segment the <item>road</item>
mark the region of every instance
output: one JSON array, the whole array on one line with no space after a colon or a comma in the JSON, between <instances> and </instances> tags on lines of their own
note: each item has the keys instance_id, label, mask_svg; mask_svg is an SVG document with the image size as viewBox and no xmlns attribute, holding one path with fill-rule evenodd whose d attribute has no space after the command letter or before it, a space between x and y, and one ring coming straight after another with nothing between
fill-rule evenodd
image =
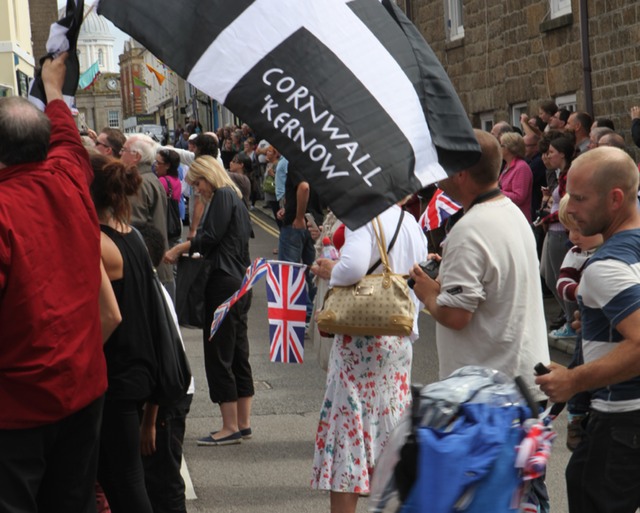
<instances>
[{"instance_id":1,"label":"road","mask_svg":"<svg viewBox=\"0 0 640 513\"><path fill-rule=\"evenodd\" d=\"M317 421L324 390L325 374L317 364L313 347L306 347L304 364L270 364L265 284L259 282L255 287L249 323L249 335L251 346L251 360L256 388L252 420L253 438L238 445L219 447L196 447L196 439L220 427L220 411L209 402L202 353L202 336L199 330L182 329L196 384L196 391L187 423L184 454L193 490L197 498L188 500L188 513L214 512L219 513L317 513L329 511L329 493L310 490L309 486ZM426 384L437 380L437 356L434 337L435 327L432 319L424 312L420 317L420 338L414 345L412 379L414 383ZM564 482L564 469L570 453L565 447L566 419L562 414L556 425L558 436L554 445L547 482L550 489L552 512L567 512ZM252 216L256 238L251 241L251 257L274 258L272 251L277 245L275 223L267 217L266 210L254 210ZM552 359L565 364L569 357L564 353L552 350ZM367 499L361 499L357 513L367 512Z\"/></svg>"}]
</instances>

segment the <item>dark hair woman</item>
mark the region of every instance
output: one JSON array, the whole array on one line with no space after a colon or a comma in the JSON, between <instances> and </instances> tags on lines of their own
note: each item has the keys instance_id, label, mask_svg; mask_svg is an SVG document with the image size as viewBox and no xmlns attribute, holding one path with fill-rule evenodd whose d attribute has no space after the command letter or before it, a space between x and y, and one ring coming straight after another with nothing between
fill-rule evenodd
<instances>
[{"instance_id":1,"label":"dark hair woman","mask_svg":"<svg viewBox=\"0 0 640 513\"><path fill-rule=\"evenodd\" d=\"M121 324L105 343L104 350L107 363L108 387L105 399L101 432L98 479L105 492L113 512L152 513L152 508L146 491L140 449L139 408L151 395L155 386L157 367L153 342L153 332L149 309L153 269L145 246L141 238L129 225L130 207L127 196L137 193L142 181L136 169L127 169L122 162L100 154L95 154L90 157L95 176L90 188L100 224L102 261L112 285L122 316Z\"/></svg>"},{"instance_id":2,"label":"dark hair woman","mask_svg":"<svg viewBox=\"0 0 640 513\"><path fill-rule=\"evenodd\" d=\"M552 200L550 213L540 221L548 229L543 244L541 259L540 272L547 285L562 308L565 315L565 325L551 332L550 336L556 338L575 338L575 332L570 325L576 307L575 303L565 303L558 294L556 285L561 266L568 249L568 235L566 229L559 220L558 215L560 200L566 193L567 174L572 162L575 149L573 141L566 137L558 137L549 141L549 146L544 159L545 163L549 169L555 169L558 177L558 185L551 191L543 189L543 202Z\"/></svg>"},{"instance_id":3,"label":"dark hair woman","mask_svg":"<svg viewBox=\"0 0 640 513\"><path fill-rule=\"evenodd\" d=\"M178 168L180 164L180 158L178 153L169 149L161 149L156 153L155 164L155 171L161 184L163 185L167 198L167 220L171 214L170 209L174 209L177 214L173 214L180 217L180 203L182 195L182 184L179 178L179 173ZM173 245L181 238L181 234L169 237L169 245Z\"/></svg>"}]
</instances>

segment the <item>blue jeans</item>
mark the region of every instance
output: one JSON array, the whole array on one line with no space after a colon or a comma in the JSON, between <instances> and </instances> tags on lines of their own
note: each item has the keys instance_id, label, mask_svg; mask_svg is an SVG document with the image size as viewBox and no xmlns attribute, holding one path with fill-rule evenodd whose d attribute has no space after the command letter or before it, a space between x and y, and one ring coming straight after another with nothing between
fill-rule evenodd
<instances>
[{"instance_id":1,"label":"blue jeans","mask_svg":"<svg viewBox=\"0 0 640 513\"><path fill-rule=\"evenodd\" d=\"M306 278L308 297L306 320L309 321L311 317L316 288L313 284L311 274L309 269L315 260L315 253L314 242L306 228L302 229L298 229L294 228L290 225L283 225L280 230L278 254L280 260L289 262L302 263L308 266L306 272Z\"/></svg>"}]
</instances>

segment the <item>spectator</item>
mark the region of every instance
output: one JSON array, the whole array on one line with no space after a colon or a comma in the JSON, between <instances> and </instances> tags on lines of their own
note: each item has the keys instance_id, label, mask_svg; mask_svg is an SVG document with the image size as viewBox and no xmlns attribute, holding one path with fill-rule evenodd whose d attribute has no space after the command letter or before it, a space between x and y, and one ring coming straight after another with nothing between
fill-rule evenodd
<instances>
[{"instance_id":1,"label":"spectator","mask_svg":"<svg viewBox=\"0 0 640 513\"><path fill-rule=\"evenodd\" d=\"M532 185L533 178L531 170L524 159L525 155L525 145L523 137L516 133L507 132L500 137L500 144L502 151L502 158L505 162L505 169L501 174L499 180L499 184L503 194L510 199L523 213L528 222L531 223L531 207Z\"/></svg>"},{"instance_id":2,"label":"spectator","mask_svg":"<svg viewBox=\"0 0 640 513\"><path fill-rule=\"evenodd\" d=\"M615 132L607 132L599 139L598 144L600 146L608 146L617 148L622 150L627 151L626 145L623 137Z\"/></svg>"},{"instance_id":3,"label":"spectator","mask_svg":"<svg viewBox=\"0 0 640 513\"><path fill-rule=\"evenodd\" d=\"M95 140L95 146L98 151L104 155L116 158L120 158L123 147L126 141L126 137L120 130L106 127L102 130Z\"/></svg>"},{"instance_id":4,"label":"spectator","mask_svg":"<svg viewBox=\"0 0 640 513\"><path fill-rule=\"evenodd\" d=\"M100 421L107 379L103 345L120 322L120 314L100 258L100 231L89 193L89 184L93 177L88 155L82 144L74 120L62 96L68 53L63 53L55 59L47 58L42 65L42 78L48 103L44 114L20 96L0 98L0 367L0 480L2 484L1 510L7 512L95 511L94 485L96 480Z\"/></svg>"},{"instance_id":5,"label":"spectator","mask_svg":"<svg viewBox=\"0 0 640 513\"><path fill-rule=\"evenodd\" d=\"M593 122L591 116L585 112L572 112L570 115L566 125L566 129L574 134L575 140L575 149L576 155L586 152L588 150L589 140L589 133Z\"/></svg>"},{"instance_id":6,"label":"spectator","mask_svg":"<svg viewBox=\"0 0 640 513\"><path fill-rule=\"evenodd\" d=\"M597 118L599 119L595 119L591 127L591 129L598 128L596 127L601 128L605 127L611 129L609 130L615 131L615 127L614 123L611 119L607 118Z\"/></svg>"},{"instance_id":7,"label":"spectator","mask_svg":"<svg viewBox=\"0 0 640 513\"><path fill-rule=\"evenodd\" d=\"M548 130L555 130L564 131L571 112L564 108L561 108L549 119Z\"/></svg>"},{"instance_id":8,"label":"spectator","mask_svg":"<svg viewBox=\"0 0 640 513\"><path fill-rule=\"evenodd\" d=\"M523 376L536 401L544 398L533 382L532 368L539 361L548 361L549 356L535 242L528 224L516 206L497 189L501 155L499 143L485 132L475 130L483 155L474 166L439 182L443 191L463 206L465 213L449 232L443 252L438 281L431 279L416 264L409 273L415 280L414 291L436 321L436 342L438 350L441 380L460 367L467 365L481 365L499 370L512 377Z\"/></svg>"},{"instance_id":9,"label":"spectator","mask_svg":"<svg viewBox=\"0 0 640 513\"><path fill-rule=\"evenodd\" d=\"M156 153L155 164L155 168L156 174L165 191L168 205L172 201L180 202L182 195L182 187L178 170L180 163L180 157L175 151L168 149L161 149ZM168 241L171 247L182 237L180 235ZM167 217L169 216L169 206L168 206Z\"/></svg>"},{"instance_id":10,"label":"spectator","mask_svg":"<svg viewBox=\"0 0 640 513\"><path fill-rule=\"evenodd\" d=\"M511 125L504 121L499 121L491 128L491 133L495 138L499 140L501 135L505 133L512 132L514 131Z\"/></svg>"},{"instance_id":11,"label":"spectator","mask_svg":"<svg viewBox=\"0 0 640 513\"><path fill-rule=\"evenodd\" d=\"M538 116L546 126L545 125L545 130L549 125L550 121L558 111L558 107L555 102L550 100L542 102L539 106L538 111Z\"/></svg>"},{"instance_id":12,"label":"spectator","mask_svg":"<svg viewBox=\"0 0 640 513\"><path fill-rule=\"evenodd\" d=\"M589 260L583 272L578 296L582 320L582 344L585 363L570 370L551 362L549 374L537 377L536 381L553 402L566 402L577 392L591 390L591 398L589 419L586 426L586 435L573 453L566 470L569 513L634 513L640 503L640 448L636 442L640 429L640 280L637 270L640 265L640 214L637 207L638 170L632 159L624 152L616 148L603 147L589 151L575 160L569 172L567 187L570 196L567 211L575 220L583 236L602 234L605 242Z\"/></svg>"},{"instance_id":13,"label":"spectator","mask_svg":"<svg viewBox=\"0 0 640 513\"><path fill-rule=\"evenodd\" d=\"M129 197L129 201L131 205L131 224L136 227L150 223L163 234L165 241L165 248L168 248L167 223L166 219L167 209L166 192L152 168L158 146L149 136L142 134L133 134L128 138L123 147L121 159L126 166L135 166L142 178L142 185L136 194ZM175 284L171 267L163 263L158 269L158 275L162 283L169 292L171 296L175 301Z\"/></svg>"},{"instance_id":14,"label":"spectator","mask_svg":"<svg viewBox=\"0 0 640 513\"><path fill-rule=\"evenodd\" d=\"M631 133L632 139L634 143L637 147L640 147L640 106L633 106L630 111L632 121L631 126Z\"/></svg>"},{"instance_id":15,"label":"spectator","mask_svg":"<svg viewBox=\"0 0 640 513\"><path fill-rule=\"evenodd\" d=\"M241 199L241 194L227 173L213 156L199 156L190 166L187 179L198 191L201 201L210 203L201 227L193 239L179 244L166 253L165 261L175 263L181 254L199 252L211 264L211 271L205 289L205 317L203 331L203 340L205 368L211 401L219 406L222 418L222 428L199 439L197 443L202 446L218 446L236 444L252 436L250 417L254 388L251 367L249 361L249 344L247 330L247 319L251 301L251 290L235 303L210 341L210 329L215 309L239 289L247 268L251 263L249 252L249 240L251 232L251 224L248 211Z\"/></svg>"},{"instance_id":16,"label":"spectator","mask_svg":"<svg viewBox=\"0 0 640 513\"><path fill-rule=\"evenodd\" d=\"M326 389L316 436L312 484L313 489L330 490L331 513L355 513L359 495L369 493L372 472L393 428L399 421L411 401L409 385L411 381L412 342L418 338L417 321L419 308L416 308L413 331L410 336L377 336L335 335L329 363ZM330 286L347 286L358 282L372 266L372 272L380 273L379 253L372 221L356 230L344 230L344 244L340 248L340 257L337 261L321 258L313 265L313 272L321 278L330 280ZM398 232L394 246L388 253L391 267L395 273L406 274L414 262L423 260L426 256L426 240L414 218L395 204L378 216L388 246Z\"/></svg>"},{"instance_id":17,"label":"spectator","mask_svg":"<svg viewBox=\"0 0 640 513\"><path fill-rule=\"evenodd\" d=\"M613 130L607 127L593 127L590 132L590 141L587 149L592 149L598 147L600 138L608 133L613 133Z\"/></svg>"}]
</instances>

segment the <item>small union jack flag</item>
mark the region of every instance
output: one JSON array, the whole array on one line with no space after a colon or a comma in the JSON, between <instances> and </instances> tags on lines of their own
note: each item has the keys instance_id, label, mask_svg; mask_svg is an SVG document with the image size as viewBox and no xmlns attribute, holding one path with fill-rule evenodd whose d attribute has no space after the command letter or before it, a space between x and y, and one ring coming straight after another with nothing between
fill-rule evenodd
<instances>
[{"instance_id":1,"label":"small union jack flag","mask_svg":"<svg viewBox=\"0 0 640 513\"><path fill-rule=\"evenodd\" d=\"M269 267L269 263L263 258L259 258L254 260L252 264L247 269L239 290L238 290L215 310L211 327L210 340L216 332L232 306L247 292L252 288L255 283L263 277Z\"/></svg>"},{"instance_id":2,"label":"small union jack flag","mask_svg":"<svg viewBox=\"0 0 640 513\"><path fill-rule=\"evenodd\" d=\"M420 218L419 223L424 232L430 231L440 227L448 218L459 211L463 207L446 195L441 189L437 189L430 201L426 209Z\"/></svg>"},{"instance_id":3,"label":"small union jack flag","mask_svg":"<svg viewBox=\"0 0 640 513\"><path fill-rule=\"evenodd\" d=\"M303 363L304 342L307 300L307 294L305 278L305 270L306 266L287 262L271 261L267 276L267 290L268 312L270 339L270 362Z\"/></svg>"}]
</instances>

